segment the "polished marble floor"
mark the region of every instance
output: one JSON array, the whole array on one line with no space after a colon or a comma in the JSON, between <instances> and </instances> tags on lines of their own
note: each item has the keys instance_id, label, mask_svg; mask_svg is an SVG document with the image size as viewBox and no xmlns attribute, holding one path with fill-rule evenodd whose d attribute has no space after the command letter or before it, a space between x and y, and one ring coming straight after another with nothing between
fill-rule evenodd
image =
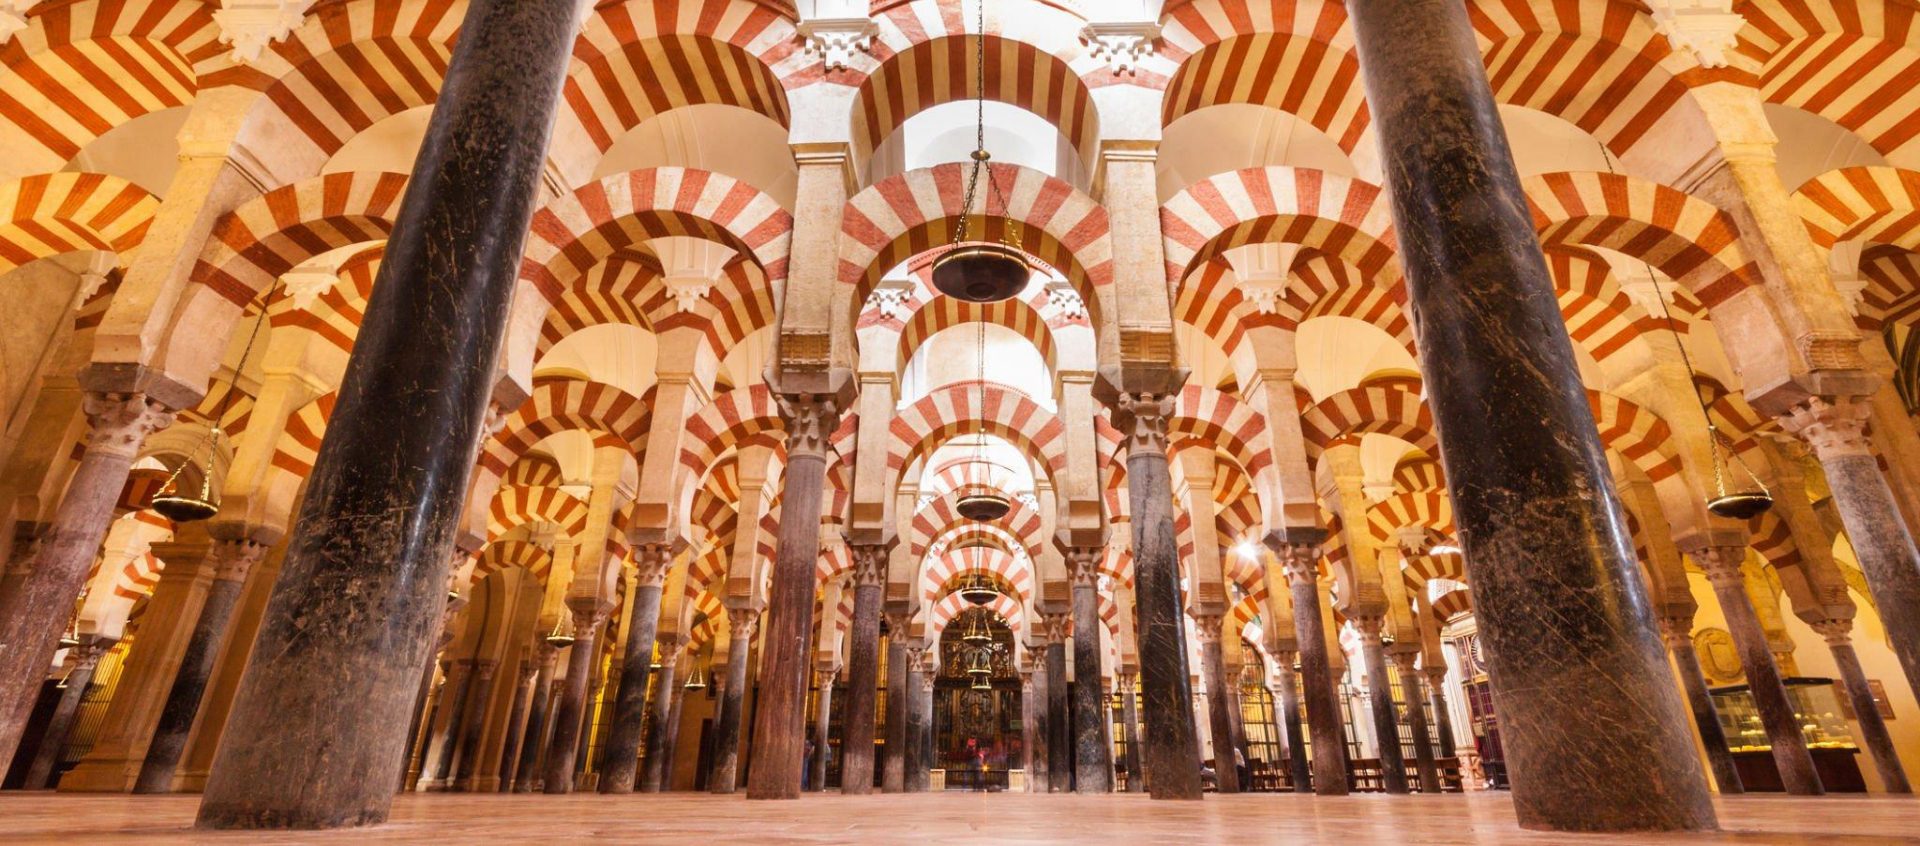
<instances>
[{"instance_id":1,"label":"polished marble floor","mask_svg":"<svg viewBox=\"0 0 1920 846\"><path fill-rule=\"evenodd\" d=\"M1654 843L1815 844L1826 846L1920 842L1920 799L1739 797L1719 800L1722 833L1679 837L1603 837L1523 832L1515 826L1510 802L1501 794L1389 797L1377 795L1324 799L1286 794L1211 796L1201 803L1157 803L1136 795L1086 797L1013 794L963 794L851 797L813 794L798 802L749 802L742 798L683 793L659 796L409 795L399 799L387 826L342 832L281 834L196 832L190 829L197 797L84 796L12 792L0 794L0 844L191 843L524 843L581 844L593 843L922 844L1235 844L1475 844Z\"/></svg>"}]
</instances>

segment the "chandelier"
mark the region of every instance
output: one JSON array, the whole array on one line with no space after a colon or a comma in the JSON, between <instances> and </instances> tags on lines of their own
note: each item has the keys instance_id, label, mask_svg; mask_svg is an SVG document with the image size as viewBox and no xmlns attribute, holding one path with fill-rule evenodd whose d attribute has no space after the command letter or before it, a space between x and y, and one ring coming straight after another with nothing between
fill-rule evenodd
<instances>
[{"instance_id":1,"label":"chandelier","mask_svg":"<svg viewBox=\"0 0 1920 846\"><path fill-rule=\"evenodd\" d=\"M1029 282L1032 272L1021 246L1017 228L1007 225L1000 243L972 238L970 219L983 173L989 195L999 198L1003 213L1008 206L994 179L984 139L984 69L986 65L984 34L984 2L979 8L975 50L976 148L970 155L971 163L960 214L954 228L951 247L933 261L931 282L942 293L968 302L989 303L1007 299L1019 293ZM983 201L983 215L990 210Z\"/></svg>"},{"instance_id":2,"label":"chandelier","mask_svg":"<svg viewBox=\"0 0 1920 846\"><path fill-rule=\"evenodd\" d=\"M576 638L570 614L562 612L559 616L554 628L545 636L545 642L556 649L565 649L575 644Z\"/></svg>"},{"instance_id":3,"label":"chandelier","mask_svg":"<svg viewBox=\"0 0 1920 846\"><path fill-rule=\"evenodd\" d=\"M985 623L983 613L970 614L970 622L968 627L962 635L962 640L967 644L979 645L992 642L992 636Z\"/></svg>"},{"instance_id":4,"label":"chandelier","mask_svg":"<svg viewBox=\"0 0 1920 846\"><path fill-rule=\"evenodd\" d=\"M980 606L993 601L1001 595L997 585L987 573L983 561L983 547L976 546L976 554L973 568L959 589L962 598L973 605Z\"/></svg>"},{"instance_id":5,"label":"chandelier","mask_svg":"<svg viewBox=\"0 0 1920 846\"><path fill-rule=\"evenodd\" d=\"M213 481L218 453L218 442L224 435L221 424L227 413L234 393L238 390L237 383L240 372L245 366L268 313L266 306L263 302L226 392L222 396L206 435L169 474L149 505L152 510L177 524L205 520L217 515L220 505L220 497ZM196 464L203 468L198 486L184 485L183 472ZM204 451L204 462L194 460Z\"/></svg>"}]
</instances>

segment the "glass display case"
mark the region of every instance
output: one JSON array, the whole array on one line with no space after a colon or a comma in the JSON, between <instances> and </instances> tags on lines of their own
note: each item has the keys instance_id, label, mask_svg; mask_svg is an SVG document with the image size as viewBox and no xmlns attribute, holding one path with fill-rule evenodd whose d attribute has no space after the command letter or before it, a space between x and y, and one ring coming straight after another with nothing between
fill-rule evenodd
<instances>
[{"instance_id":1,"label":"glass display case","mask_svg":"<svg viewBox=\"0 0 1920 846\"><path fill-rule=\"evenodd\" d=\"M1866 788L1856 757L1860 753L1854 741L1833 680L1821 678L1786 678L1784 684L1821 781L1828 792L1864 792ZM1710 691L1743 785L1748 792L1775 792L1783 790L1771 753L1772 746L1748 685L1717 687Z\"/></svg>"}]
</instances>

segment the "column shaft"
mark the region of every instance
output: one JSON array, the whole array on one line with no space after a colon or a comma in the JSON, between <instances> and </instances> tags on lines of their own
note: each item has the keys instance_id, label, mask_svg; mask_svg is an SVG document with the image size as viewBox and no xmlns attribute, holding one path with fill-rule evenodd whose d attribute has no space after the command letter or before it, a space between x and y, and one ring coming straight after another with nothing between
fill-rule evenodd
<instances>
[{"instance_id":1,"label":"column shaft","mask_svg":"<svg viewBox=\"0 0 1920 846\"><path fill-rule=\"evenodd\" d=\"M598 631L601 618L594 608L573 609L576 641L568 648L568 668L560 690L559 700L554 709L554 721L544 759L543 792L550 794L565 794L573 791L579 740L584 735L583 724L589 707L588 696L593 667L598 657Z\"/></svg>"},{"instance_id":2,"label":"column shaft","mask_svg":"<svg viewBox=\"0 0 1920 846\"><path fill-rule=\"evenodd\" d=\"M62 684L60 697L48 722L35 756L22 783L23 790L36 790L48 787L63 752L73 723L99 662L114 641L94 639L92 643L83 643L74 649L71 667Z\"/></svg>"},{"instance_id":3,"label":"column shaft","mask_svg":"<svg viewBox=\"0 0 1920 846\"><path fill-rule=\"evenodd\" d=\"M1368 701L1377 743L1384 790L1390 794L1405 794L1409 792L1403 751L1400 742L1395 706L1381 635L1382 620L1378 617L1357 619L1361 634L1362 649L1368 687Z\"/></svg>"},{"instance_id":4,"label":"column shaft","mask_svg":"<svg viewBox=\"0 0 1920 846\"><path fill-rule=\"evenodd\" d=\"M532 792L542 773L541 766L551 726L552 691L554 684L554 670L558 655L557 651L543 645L540 652L541 664L534 683L529 711L527 732L520 749L512 790L517 793Z\"/></svg>"},{"instance_id":5,"label":"column shaft","mask_svg":"<svg viewBox=\"0 0 1920 846\"><path fill-rule=\"evenodd\" d=\"M1230 692L1221 654L1221 618L1213 615L1195 617L1196 631L1199 639L1203 678L1205 682L1212 743L1212 756L1217 790L1221 793L1238 793L1241 789L1234 757L1231 709L1233 700Z\"/></svg>"},{"instance_id":6,"label":"column shaft","mask_svg":"<svg viewBox=\"0 0 1920 846\"><path fill-rule=\"evenodd\" d=\"M636 557L642 560L635 572L638 582L633 592L634 606L628 627L619 685L614 704L612 726L605 746L607 762L599 785L600 793L625 794L634 790L639 765L638 760L647 710L647 694L665 574L671 563L671 550L661 543L643 548Z\"/></svg>"},{"instance_id":7,"label":"column shaft","mask_svg":"<svg viewBox=\"0 0 1920 846\"><path fill-rule=\"evenodd\" d=\"M1864 670L1850 641L1851 620L1834 620L1816 627L1826 639L1842 680L1843 694L1848 696L1859 724L1862 743L1869 751L1886 792L1892 794L1909 794L1913 792L1898 756L1897 749L1875 700Z\"/></svg>"},{"instance_id":8,"label":"column shaft","mask_svg":"<svg viewBox=\"0 0 1920 846\"><path fill-rule=\"evenodd\" d=\"M1405 652L1396 654L1395 659L1398 677L1403 688L1406 703L1406 712L1415 750L1416 771L1422 793L1432 794L1440 792L1440 785L1433 747L1427 724L1419 674L1414 665L1416 653Z\"/></svg>"},{"instance_id":9,"label":"column shaft","mask_svg":"<svg viewBox=\"0 0 1920 846\"><path fill-rule=\"evenodd\" d=\"M1306 751L1300 713L1299 684L1293 664L1294 655L1282 652L1277 658L1278 694L1276 698L1275 711L1285 740L1291 779L1296 793L1312 792L1312 771Z\"/></svg>"},{"instance_id":10,"label":"column shaft","mask_svg":"<svg viewBox=\"0 0 1920 846\"><path fill-rule=\"evenodd\" d=\"M904 788L909 793L927 792L930 788L932 700L933 681L930 669L923 666L923 661L915 660L907 690L910 700L907 724L907 761Z\"/></svg>"},{"instance_id":11,"label":"column shaft","mask_svg":"<svg viewBox=\"0 0 1920 846\"><path fill-rule=\"evenodd\" d=\"M324 828L381 823L390 811L411 703L445 597L446 569L466 495L554 117L577 29L579 5L571 0L477 0L469 4L338 395L283 565L205 790L198 825L211 828ZM407 472L367 472L367 468L407 468ZM316 745L338 753L315 757Z\"/></svg>"},{"instance_id":12,"label":"column shaft","mask_svg":"<svg viewBox=\"0 0 1920 846\"><path fill-rule=\"evenodd\" d=\"M472 791L482 763L480 751L482 739L487 727L486 717L494 688L494 676L499 664L496 659L480 659L475 662L475 670L467 705L467 713L463 715L456 748L457 764L454 777L447 787L451 790Z\"/></svg>"},{"instance_id":13,"label":"column shaft","mask_svg":"<svg viewBox=\"0 0 1920 846\"><path fill-rule=\"evenodd\" d=\"M1085 793L1112 793L1113 766L1108 733L1110 725L1106 693L1098 682L1101 677L1100 631L1104 627L1098 612L1098 549L1090 552L1085 579L1076 576L1072 589L1073 609L1075 687L1073 694L1073 744L1076 790Z\"/></svg>"},{"instance_id":14,"label":"column shaft","mask_svg":"<svg viewBox=\"0 0 1920 846\"><path fill-rule=\"evenodd\" d=\"M838 424L838 409L832 397L804 395L782 397L782 412L787 424L788 464L782 482L783 502L769 595L759 697L753 736L755 764L750 773L747 793L749 799L794 799L801 793L810 663L822 499L826 476L828 437Z\"/></svg>"},{"instance_id":15,"label":"column shaft","mask_svg":"<svg viewBox=\"0 0 1920 846\"><path fill-rule=\"evenodd\" d=\"M882 600L882 586L876 574L862 579L857 568L853 619L848 644L848 684L841 751L841 793L864 796L873 790L875 717L878 679L879 645L879 622ZM876 555L880 564L869 564L877 572L886 559L884 555L856 549L855 556ZM856 568L862 565L857 558Z\"/></svg>"},{"instance_id":16,"label":"column shaft","mask_svg":"<svg viewBox=\"0 0 1920 846\"><path fill-rule=\"evenodd\" d=\"M138 794L171 792L177 766L184 754L209 680L224 649L226 634L250 568L266 553L266 546L248 539L217 541L215 572L164 704L132 792Z\"/></svg>"},{"instance_id":17,"label":"column shaft","mask_svg":"<svg viewBox=\"0 0 1920 846\"><path fill-rule=\"evenodd\" d=\"M1821 795L1824 791L1761 622L1748 596L1741 565L1746 549L1727 546L1694 553L1707 573L1740 656L1750 692L1767 732L1774 761L1787 793L1795 795Z\"/></svg>"},{"instance_id":18,"label":"column shaft","mask_svg":"<svg viewBox=\"0 0 1920 846\"><path fill-rule=\"evenodd\" d=\"M886 739L883 762L882 788L885 793L898 793L905 791L905 751L907 747L908 679L908 655L905 643L906 615L889 615L886 727Z\"/></svg>"},{"instance_id":19,"label":"column shaft","mask_svg":"<svg viewBox=\"0 0 1920 846\"><path fill-rule=\"evenodd\" d=\"M827 764L830 736L830 722L834 683L834 672L829 668L824 668L818 674L817 691L815 699L816 707L812 738L813 751L808 764L809 769L806 784L808 792L824 791L827 772Z\"/></svg>"},{"instance_id":20,"label":"column shaft","mask_svg":"<svg viewBox=\"0 0 1920 846\"><path fill-rule=\"evenodd\" d=\"M659 792L671 770L665 757L670 715L680 683L676 670L680 648L676 638L672 644L662 640L660 647L662 665L659 671L655 691L649 705L649 721L644 745L645 759L640 788L641 792L650 793Z\"/></svg>"},{"instance_id":21,"label":"column shaft","mask_svg":"<svg viewBox=\"0 0 1920 846\"><path fill-rule=\"evenodd\" d=\"M661 747L662 773L659 791L669 791L673 790L674 774L674 766L686 695L684 687L676 683L672 693L672 703L668 713L667 726L663 735L663 742Z\"/></svg>"},{"instance_id":22,"label":"column shaft","mask_svg":"<svg viewBox=\"0 0 1920 846\"><path fill-rule=\"evenodd\" d=\"M1706 752L1710 769L1721 795L1744 794L1744 788L1696 654L1690 636L1692 621L1690 615L1685 617L1664 617L1661 622L1663 634L1681 681L1694 723Z\"/></svg>"},{"instance_id":23,"label":"column shaft","mask_svg":"<svg viewBox=\"0 0 1920 846\"><path fill-rule=\"evenodd\" d=\"M1438 666L1425 671L1427 678L1427 694L1436 725L1436 733L1439 745L1439 755L1443 758L1451 758L1456 756L1456 743L1445 695L1445 681L1446 671L1444 666Z\"/></svg>"},{"instance_id":24,"label":"column shaft","mask_svg":"<svg viewBox=\"0 0 1920 846\"><path fill-rule=\"evenodd\" d=\"M533 696L532 688L537 678L537 667L523 663L508 713L507 733L503 740L502 751L498 766L499 772L498 792L512 792L515 784L522 745L527 741L531 700Z\"/></svg>"},{"instance_id":25,"label":"column shaft","mask_svg":"<svg viewBox=\"0 0 1920 846\"><path fill-rule=\"evenodd\" d=\"M1389 192L1418 351L1487 653L1519 822L1523 827L1575 831L1706 829L1715 826L1714 810L1684 731L1678 694L1663 674L1652 614L1568 336L1465 6L1457 0L1358 0L1348 6ZM1601 734L1568 732L1565 720L1571 712L1616 729Z\"/></svg>"},{"instance_id":26,"label":"column shaft","mask_svg":"<svg viewBox=\"0 0 1920 846\"><path fill-rule=\"evenodd\" d=\"M729 608L731 635L726 681L720 692L720 702L715 728L712 762L708 782L708 791L718 794L734 793L738 787L738 764L744 700L747 686L749 651L759 615L756 610L745 608Z\"/></svg>"},{"instance_id":27,"label":"column shaft","mask_svg":"<svg viewBox=\"0 0 1920 846\"><path fill-rule=\"evenodd\" d=\"M463 723L468 710L467 703L471 692L474 664L470 658L450 661L442 689L440 700L444 707L444 731L439 734L438 745L429 744L434 763L423 778L422 787L444 789L449 785Z\"/></svg>"},{"instance_id":28,"label":"column shaft","mask_svg":"<svg viewBox=\"0 0 1920 846\"><path fill-rule=\"evenodd\" d=\"M1317 552L1311 545L1287 543L1278 549L1287 568L1300 658L1302 694L1312 746L1311 758L1312 786L1316 794L1326 796L1348 795L1349 788L1345 757L1345 735L1337 686L1330 667L1317 577L1318 561Z\"/></svg>"},{"instance_id":29,"label":"column shaft","mask_svg":"<svg viewBox=\"0 0 1920 846\"><path fill-rule=\"evenodd\" d=\"M1051 791L1050 760L1050 728L1048 687L1053 683L1048 672L1044 655L1045 647L1043 643L1029 644L1029 658L1034 666L1031 675L1031 696L1025 716L1030 728L1028 778L1031 792L1043 793Z\"/></svg>"},{"instance_id":30,"label":"column shaft","mask_svg":"<svg viewBox=\"0 0 1920 846\"><path fill-rule=\"evenodd\" d=\"M1047 687L1049 792L1070 792L1072 788L1073 767L1072 758L1073 731L1068 707L1069 691L1064 638L1059 636L1050 637L1045 654L1049 683ZM1065 627L1061 624L1056 627L1056 634Z\"/></svg>"},{"instance_id":31,"label":"column shaft","mask_svg":"<svg viewBox=\"0 0 1920 846\"><path fill-rule=\"evenodd\" d=\"M1139 745L1136 677L1131 674L1122 676L1122 703L1123 737L1126 749L1125 762L1127 775L1128 792L1145 792L1145 786Z\"/></svg>"}]
</instances>

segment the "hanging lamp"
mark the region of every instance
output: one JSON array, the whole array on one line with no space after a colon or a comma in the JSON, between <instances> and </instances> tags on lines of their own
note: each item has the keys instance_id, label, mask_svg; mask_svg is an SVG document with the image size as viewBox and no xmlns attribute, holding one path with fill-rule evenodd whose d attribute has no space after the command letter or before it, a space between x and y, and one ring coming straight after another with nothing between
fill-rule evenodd
<instances>
[{"instance_id":1,"label":"hanging lamp","mask_svg":"<svg viewBox=\"0 0 1920 846\"><path fill-rule=\"evenodd\" d=\"M150 501L149 508L176 524L207 520L219 512L220 495L213 482L218 454L218 442L224 435L221 425L227 414L241 370L245 367L268 313L267 305L263 302L226 392L222 396L206 435L169 474L159 490ZM189 485L183 487L183 474L189 466L203 467L197 488ZM203 450L205 454L203 463L195 460Z\"/></svg>"},{"instance_id":2,"label":"hanging lamp","mask_svg":"<svg viewBox=\"0 0 1920 846\"><path fill-rule=\"evenodd\" d=\"M1733 448L1733 444L1719 429L1712 418L1707 401L1700 389L1700 377L1679 334L1664 293L1660 292L1650 264L1643 260L1643 266L1656 287L1655 296L1660 305L1665 325L1674 341L1690 380L1690 387L1706 425L1713 476L1714 489L1706 502L1707 509L1716 516L1745 521L1766 512L1773 506L1773 497L1766 486ZM1737 465L1746 479L1746 484L1733 488L1730 478L1732 467ZM1606 157L1610 174L1614 172L1612 156Z\"/></svg>"},{"instance_id":3,"label":"hanging lamp","mask_svg":"<svg viewBox=\"0 0 1920 846\"><path fill-rule=\"evenodd\" d=\"M999 520L1010 512L1011 500L1000 492L982 488L962 495L956 505L956 510L962 517L979 522L989 522ZM985 360L986 354L985 315L981 315L977 322L976 389L978 393L978 401L975 406L983 415L986 404ZM986 464L984 453L985 443L984 425L974 445L973 465L977 468L984 468Z\"/></svg>"},{"instance_id":4,"label":"hanging lamp","mask_svg":"<svg viewBox=\"0 0 1920 846\"><path fill-rule=\"evenodd\" d=\"M990 677L992 673L986 649L976 649L971 652L966 673L976 678L983 678Z\"/></svg>"},{"instance_id":5,"label":"hanging lamp","mask_svg":"<svg viewBox=\"0 0 1920 846\"><path fill-rule=\"evenodd\" d=\"M963 642L976 645L992 642L992 636L983 621L984 613L973 613L970 618L970 622L962 637Z\"/></svg>"},{"instance_id":6,"label":"hanging lamp","mask_svg":"<svg viewBox=\"0 0 1920 846\"><path fill-rule=\"evenodd\" d=\"M943 294L975 303L997 302L1014 296L1026 287L1032 276L1032 270L1022 250L1017 228L1009 224L1001 241L994 242L972 237L970 219L982 174L986 177L987 193L1000 198L1003 213L1007 206L994 179L984 139L984 69L986 64L984 34L984 2L980 3L977 22L975 60L976 148L970 155L971 163L960 214L955 225L951 247L934 260L932 267L932 283ZM987 211L983 198L983 214Z\"/></svg>"},{"instance_id":7,"label":"hanging lamp","mask_svg":"<svg viewBox=\"0 0 1920 846\"><path fill-rule=\"evenodd\" d=\"M969 686L971 690L991 690L992 688L990 677L985 675L977 675L972 677L972 681Z\"/></svg>"},{"instance_id":8,"label":"hanging lamp","mask_svg":"<svg viewBox=\"0 0 1920 846\"><path fill-rule=\"evenodd\" d=\"M548 644L556 649L563 649L575 644L576 638L570 614L561 613L553 629L545 636L545 640Z\"/></svg>"},{"instance_id":9,"label":"hanging lamp","mask_svg":"<svg viewBox=\"0 0 1920 846\"><path fill-rule=\"evenodd\" d=\"M977 606L984 605L996 599L1000 594L1000 590L986 571L983 546L975 546L973 568L959 590L961 597L968 602Z\"/></svg>"},{"instance_id":10,"label":"hanging lamp","mask_svg":"<svg viewBox=\"0 0 1920 846\"><path fill-rule=\"evenodd\" d=\"M683 689L695 691L704 690L708 685L706 680L705 669L703 665L697 663L688 678Z\"/></svg>"}]
</instances>

